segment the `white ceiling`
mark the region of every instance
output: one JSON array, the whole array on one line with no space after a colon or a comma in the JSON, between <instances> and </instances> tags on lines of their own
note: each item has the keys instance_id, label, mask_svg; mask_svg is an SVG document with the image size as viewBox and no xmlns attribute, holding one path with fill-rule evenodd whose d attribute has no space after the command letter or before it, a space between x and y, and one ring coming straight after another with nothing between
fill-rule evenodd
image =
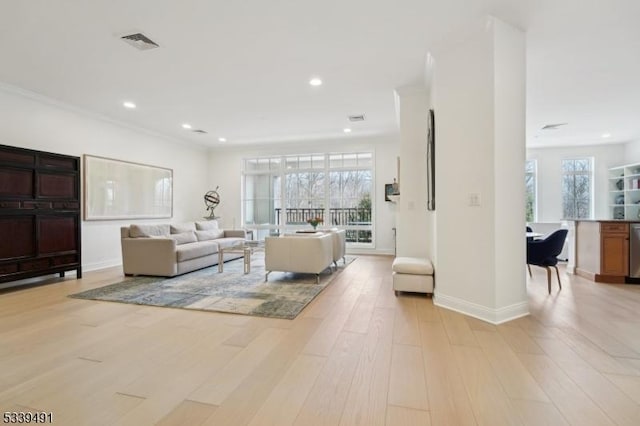
<instances>
[{"instance_id":1,"label":"white ceiling","mask_svg":"<svg viewBox=\"0 0 640 426\"><path fill-rule=\"evenodd\" d=\"M422 82L426 53L442 46L489 13L526 30L528 47L527 132L529 147L626 141L640 138L640 0L430 0L252 0L238 1L194 0L6 0L0 3L0 81L127 123L172 137L212 146L220 145L216 138L226 136L228 144L281 141L332 137L353 137L396 132L393 89ZM140 52L118 39L120 35L141 31L161 45L159 49ZM210 133L201 136L180 128L185 121ZM569 122L562 130L539 132L543 124ZM366 122L348 123L347 115L366 114ZM320 87L309 87L308 80L317 74L325 83ZM121 104L132 99L139 108L126 111ZM354 129L348 136L342 133L344 126ZM611 138L603 139L601 133L611 133Z\"/></svg>"}]
</instances>

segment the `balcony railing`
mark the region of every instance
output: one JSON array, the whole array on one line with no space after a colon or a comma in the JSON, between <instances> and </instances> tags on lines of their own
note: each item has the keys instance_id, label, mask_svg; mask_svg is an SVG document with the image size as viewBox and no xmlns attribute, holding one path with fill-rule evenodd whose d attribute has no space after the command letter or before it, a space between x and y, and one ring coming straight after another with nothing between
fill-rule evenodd
<instances>
[{"instance_id":1,"label":"balcony railing","mask_svg":"<svg viewBox=\"0 0 640 426\"><path fill-rule=\"evenodd\" d=\"M329 221L325 216L325 209L321 208L288 208L284 209L276 208L276 225L285 225L285 215L287 225L294 225L307 224L309 219L318 217L322 218L324 226L338 226L346 228L346 238L347 242L371 243L372 239L372 235L371 230L364 230L348 229L349 227L366 226L371 226L371 210L360 208L329 208Z\"/></svg>"}]
</instances>

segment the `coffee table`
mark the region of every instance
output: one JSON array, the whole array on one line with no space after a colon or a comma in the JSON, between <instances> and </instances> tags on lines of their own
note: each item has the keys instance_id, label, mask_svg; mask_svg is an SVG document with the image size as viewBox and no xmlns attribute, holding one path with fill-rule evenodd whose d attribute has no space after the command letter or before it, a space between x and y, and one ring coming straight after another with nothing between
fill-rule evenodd
<instances>
[{"instance_id":1,"label":"coffee table","mask_svg":"<svg viewBox=\"0 0 640 426\"><path fill-rule=\"evenodd\" d=\"M244 274L248 274L250 272L251 264L251 255L255 252L261 249L264 250L264 241L244 240L227 247L220 247L218 251L218 272L221 273L224 271L224 253L238 253L243 254L243 258Z\"/></svg>"}]
</instances>

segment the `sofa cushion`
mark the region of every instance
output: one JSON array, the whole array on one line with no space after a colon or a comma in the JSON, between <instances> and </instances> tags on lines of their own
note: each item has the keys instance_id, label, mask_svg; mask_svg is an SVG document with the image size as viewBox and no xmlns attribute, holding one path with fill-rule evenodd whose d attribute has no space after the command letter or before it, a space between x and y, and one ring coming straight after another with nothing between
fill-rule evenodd
<instances>
[{"instance_id":1,"label":"sofa cushion","mask_svg":"<svg viewBox=\"0 0 640 426\"><path fill-rule=\"evenodd\" d=\"M192 221L191 223L187 223L170 225L170 233L173 234L178 234L196 230L195 224Z\"/></svg>"},{"instance_id":2,"label":"sofa cushion","mask_svg":"<svg viewBox=\"0 0 640 426\"><path fill-rule=\"evenodd\" d=\"M168 237L175 240L177 245L181 245L196 242L198 241L194 231L187 231L189 232L178 233L169 235Z\"/></svg>"},{"instance_id":3,"label":"sofa cushion","mask_svg":"<svg viewBox=\"0 0 640 426\"><path fill-rule=\"evenodd\" d=\"M216 254L218 251L218 246L216 242L212 241L203 241L194 243L181 245L177 247L177 261L180 262L193 259L199 258L205 256Z\"/></svg>"},{"instance_id":4,"label":"sofa cushion","mask_svg":"<svg viewBox=\"0 0 640 426\"><path fill-rule=\"evenodd\" d=\"M221 248L225 248L233 246L245 241L244 240L243 238L229 237L227 238L222 238L215 240L219 247Z\"/></svg>"},{"instance_id":5,"label":"sofa cushion","mask_svg":"<svg viewBox=\"0 0 640 426\"><path fill-rule=\"evenodd\" d=\"M224 236L224 231L219 229L214 229L210 230L195 231L195 232L198 241L205 241L217 239L225 237Z\"/></svg>"},{"instance_id":6,"label":"sofa cushion","mask_svg":"<svg viewBox=\"0 0 640 426\"><path fill-rule=\"evenodd\" d=\"M170 227L168 224L148 225L140 225L132 224L129 228L129 236L132 238L148 237L157 236L164 236L169 235L170 231Z\"/></svg>"},{"instance_id":7,"label":"sofa cushion","mask_svg":"<svg viewBox=\"0 0 640 426\"><path fill-rule=\"evenodd\" d=\"M217 220L211 220L209 221L199 221L195 222L196 230L210 230L219 229Z\"/></svg>"}]
</instances>

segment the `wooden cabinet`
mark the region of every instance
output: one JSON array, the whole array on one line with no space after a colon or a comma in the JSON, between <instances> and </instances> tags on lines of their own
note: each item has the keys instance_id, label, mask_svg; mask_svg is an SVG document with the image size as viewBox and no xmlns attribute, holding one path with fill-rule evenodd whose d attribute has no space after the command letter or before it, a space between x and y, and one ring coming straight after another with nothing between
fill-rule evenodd
<instances>
[{"instance_id":1,"label":"wooden cabinet","mask_svg":"<svg viewBox=\"0 0 640 426\"><path fill-rule=\"evenodd\" d=\"M632 222L620 221L601 221L581 220L575 222L575 274L582 276L598 282L613 283L626 283L630 272L629 266L630 226Z\"/></svg>"},{"instance_id":2,"label":"wooden cabinet","mask_svg":"<svg viewBox=\"0 0 640 426\"><path fill-rule=\"evenodd\" d=\"M627 275L629 275L629 223L624 223L600 222L601 257L600 274L602 278L611 282L624 282Z\"/></svg>"},{"instance_id":3,"label":"wooden cabinet","mask_svg":"<svg viewBox=\"0 0 640 426\"><path fill-rule=\"evenodd\" d=\"M78 278L82 276L81 267L80 179L80 158L1 145L0 146L0 282L4 282L48 274L58 273L63 277L66 270L76 270Z\"/></svg>"}]
</instances>

